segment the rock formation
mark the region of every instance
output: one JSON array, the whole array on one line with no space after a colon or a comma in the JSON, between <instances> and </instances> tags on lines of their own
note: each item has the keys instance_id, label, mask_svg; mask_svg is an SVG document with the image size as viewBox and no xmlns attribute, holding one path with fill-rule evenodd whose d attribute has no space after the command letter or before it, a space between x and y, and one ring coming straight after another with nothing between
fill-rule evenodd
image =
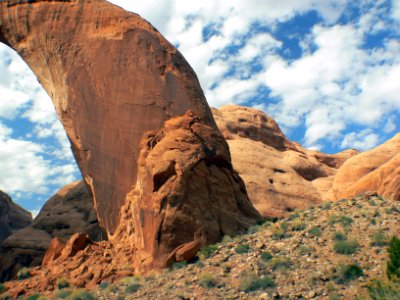
<instances>
[{"instance_id":1,"label":"rock formation","mask_svg":"<svg viewBox=\"0 0 400 300\"><path fill-rule=\"evenodd\" d=\"M10 235L16 232L21 229L26 227L30 225L32 221L32 217L31 213L27 211L12 201L12 200L7 194L0 190L0 247L4 240Z\"/></svg>"},{"instance_id":2,"label":"rock formation","mask_svg":"<svg viewBox=\"0 0 400 300\"><path fill-rule=\"evenodd\" d=\"M369 191L375 191L382 196L393 200L400 201L400 133L399 133L383 144L371 150L359 154L346 161L338 171L333 181L332 189L336 199L351 197Z\"/></svg>"},{"instance_id":3,"label":"rock formation","mask_svg":"<svg viewBox=\"0 0 400 300\"><path fill-rule=\"evenodd\" d=\"M0 281L12 279L21 267L25 267L41 265L43 256L50 244L51 239L57 237L65 244L74 233L81 233L89 235L94 240L100 240L106 237L103 231L98 224L91 196L90 196L83 181L77 181L64 187L49 199L31 225L17 232L6 239L3 244L0 253Z\"/></svg>"},{"instance_id":4,"label":"rock formation","mask_svg":"<svg viewBox=\"0 0 400 300\"><path fill-rule=\"evenodd\" d=\"M161 129L166 119L184 114L189 109L206 124L216 129L212 116L196 76L181 54L154 28L140 17L102 0L80 1L12 0L0 3L1 40L12 47L28 64L52 99L58 115L71 142L75 157L84 177L92 192L100 223L110 234L114 233L118 224L118 215L127 195L135 184L137 175L137 162L140 150L139 143L144 133L148 131Z\"/></svg>"},{"instance_id":5,"label":"rock formation","mask_svg":"<svg viewBox=\"0 0 400 300\"><path fill-rule=\"evenodd\" d=\"M192 242L201 224L206 230L206 243L215 242L225 234L233 235L244 230L261 218L249 200L242 180L232 168L229 149L216 125L196 75L180 53L148 23L138 16L102 0L47 1L43 0L12 0L0 3L0 40L14 49L28 64L52 99L58 115L70 140L75 157L92 195L100 224L105 228L112 243L120 252L128 253L138 271L164 266L168 257L177 246Z\"/></svg>"},{"instance_id":6,"label":"rock formation","mask_svg":"<svg viewBox=\"0 0 400 300\"><path fill-rule=\"evenodd\" d=\"M333 178L339 167L349 158L359 153L355 150L349 150L333 155L326 154L316 151L310 151L288 140L274 120L262 112L252 108L236 106L224 106L219 109L213 109L213 114L220 130L228 142L231 152L233 165L245 182L250 199L259 212L264 216L273 217L280 217L295 209L304 209L324 201L333 200L331 189Z\"/></svg>"}]
</instances>

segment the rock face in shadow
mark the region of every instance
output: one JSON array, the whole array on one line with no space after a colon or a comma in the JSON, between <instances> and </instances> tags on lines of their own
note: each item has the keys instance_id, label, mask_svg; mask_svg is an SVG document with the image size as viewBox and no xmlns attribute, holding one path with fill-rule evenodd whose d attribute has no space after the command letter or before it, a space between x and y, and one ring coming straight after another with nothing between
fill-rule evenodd
<instances>
[{"instance_id":1,"label":"rock face in shadow","mask_svg":"<svg viewBox=\"0 0 400 300\"><path fill-rule=\"evenodd\" d=\"M99 241L107 237L98 224L92 198L88 192L83 181L77 181L66 186L61 189L53 196L49 199L31 225L9 236L3 243L0 253L0 281L8 280L12 279L20 268L41 265L43 256L50 244L51 239L57 237L61 241L65 243L73 234L78 233L87 234L91 239Z\"/></svg>"},{"instance_id":2,"label":"rock face in shadow","mask_svg":"<svg viewBox=\"0 0 400 300\"><path fill-rule=\"evenodd\" d=\"M58 115L71 142L74 154L86 182L91 187L100 223L112 235L117 227L120 208L124 205L126 196L136 182L140 140L145 132L161 129L167 119L184 114L189 109L205 124L217 130L196 75L183 57L158 31L140 17L102 0L80 1L13 0L0 3L1 41L11 46L28 64L52 99Z\"/></svg>"},{"instance_id":3,"label":"rock face in shadow","mask_svg":"<svg viewBox=\"0 0 400 300\"><path fill-rule=\"evenodd\" d=\"M32 217L31 213L27 211L12 201L12 200L7 194L0 190L0 246L7 237L21 229L26 227L30 225L32 221Z\"/></svg>"},{"instance_id":4,"label":"rock face in shadow","mask_svg":"<svg viewBox=\"0 0 400 300\"><path fill-rule=\"evenodd\" d=\"M244 180L250 199L255 207L263 216L272 217L280 217L295 209L305 209L323 201L334 200L331 190L332 181L339 167L349 158L357 154L357 150L348 150L334 155L326 154L316 151L307 150L300 145L287 139L277 124L273 119L257 109L238 106L224 106L219 109L213 109L213 114L220 130L228 142L232 157L233 166Z\"/></svg>"}]
</instances>

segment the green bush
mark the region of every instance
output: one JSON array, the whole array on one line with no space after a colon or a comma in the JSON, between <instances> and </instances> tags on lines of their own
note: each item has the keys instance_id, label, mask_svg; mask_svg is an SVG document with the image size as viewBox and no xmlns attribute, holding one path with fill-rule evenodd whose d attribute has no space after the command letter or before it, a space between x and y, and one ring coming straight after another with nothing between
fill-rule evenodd
<instances>
[{"instance_id":1,"label":"green bush","mask_svg":"<svg viewBox=\"0 0 400 300\"><path fill-rule=\"evenodd\" d=\"M278 228L274 230L272 234L272 238L275 240L282 239L286 237L286 232L285 230L281 228Z\"/></svg>"},{"instance_id":2,"label":"green bush","mask_svg":"<svg viewBox=\"0 0 400 300\"><path fill-rule=\"evenodd\" d=\"M392 280L395 279L399 279L400 277L400 241L397 237L393 237L390 242L389 245L388 250L389 256L389 260L387 263L387 274L388 278Z\"/></svg>"},{"instance_id":3,"label":"green bush","mask_svg":"<svg viewBox=\"0 0 400 300\"><path fill-rule=\"evenodd\" d=\"M347 240L347 236L344 233L340 232L335 232L332 237L334 239L332 240L339 241L343 241Z\"/></svg>"},{"instance_id":4,"label":"green bush","mask_svg":"<svg viewBox=\"0 0 400 300\"><path fill-rule=\"evenodd\" d=\"M306 229L307 225L307 224L299 220L296 220L292 222L291 227L292 231L301 231L305 229Z\"/></svg>"},{"instance_id":5,"label":"green bush","mask_svg":"<svg viewBox=\"0 0 400 300\"><path fill-rule=\"evenodd\" d=\"M70 295L72 294L72 290L68 289L61 289L63 290L59 290L56 294L56 298L59 299L65 299Z\"/></svg>"},{"instance_id":6,"label":"green bush","mask_svg":"<svg viewBox=\"0 0 400 300\"><path fill-rule=\"evenodd\" d=\"M262 277L257 277L256 275L252 274L247 274L243 276L242 276L240 280L240 290L246 292L250 292L258 290L264 290L270 288L275 287L275 283L273 279L266 275Z\"/></svg>"},{"instance_id":7,"label":"green bush","mask_svg":"<svg viewBox=\"0 0 400 300\"><path fill-rule=\"evenodd\" d=\"M25 300L38 300L40 298L40 294L36 293L37 294L30 295L25 298Z\"/></svg>"},{"instance_id":8,"label":"green bush","mask_svg":"<svg viewBox=\"0 0 400 300\"><path fill-rule=\"evenodd\" d=\"M187 261L182 261L180 262L176 262L172 265L172 269L175 270L177 270L185 268L187 265Z\"/></svg>"},{"instance_id":9,"label":"green bush","mask_svg":"<svg viewBox=\"0 0 400 300\"><path fill-rule=\"evenodd\" d=\"M339 224L343 227L346 228L352 225L353 221L354 220L350 217L342 215L338 216L337 215L333 215L329 218L328 223L328 224L333 225L338 223Z\"/></svg>"},{"instance_id":10,"label":"green bush","mask_svg":"<svg viewBox=\"0 0 400 300\"><path fill-rule=\"evenodd\" d=\"M379 230L375 232L374 232L371 237L371 246L383 246L387 244L388 242L388 238L384 232L383 230Z\"/></svg>"},{"instance_id":11,"label":"green bush","mask_svg":"<svg viewBox=\"0 0 400 300\"><path fill-rule=\"evenodd\" d=\"M392 282L386 283L379 280L373 280L372 282L368 284L367 288L368 294L371 299L372 300L396 300L400 299L400 287L398 283L394 283Z\"/></svg>"},{"instance_id":12,"label":"green bush","mask_svg":"<svg viewBox=\"0 0 400 300\"><path fill-rule=\"evenodd\" d=\"M248 253L250 249L250 246L247 244L242 244L240 245L235 248L235 252L239 254L241 254Z\"/></svg>"},{"instance_id":13,"label":"green bush","mask_svg":"<svg viewBox=\"0 0 400 300\"><path fill-rule=\"evenodd\" d=\"M141 287L142 286L138 283L134 283L129 285L125 288L125 292L128 293L134 293L138 291Z\"/></svg>"},{"instance_id":14,"label":"green bush","mask_svg":"<svg viewBox=\"0 0 400 300\"><path fill-rule=\"evenodd\" d=\"M262 260L262 261L267 262L271 260L273 256L272 255L269 251L263 251L260 255L260 256Z\"/></svg>"},{"instance_id":15,"label":"green bush","mask_svg":"<svg viewBox=\"0 0 400 300\"><path fill-rule=\"evenodd\" d=\"M25 268L21 268L17 273L17 280L22 280L26 279L30 277L30 273L28 268L24 267Z\"/></svg>"},{"instance_id":16,"label":"green bush","mask_svg":"<svg viewBox=\"0 0 400 300\"><path fill-rule=\"evenodd\" d=\"M363 271L361 267L357 264L344 264L340 265L339 265L337 273L334 277L335 277L335 281L340 284L344 284L348 282L356 279L362 276L363 276Z\"/></svg>"},{"instance_id":17,"label":"green bush","mask_svg":"<svg viewBox=\"0 0 400 300\"><path fill-rule=\"evenodd\" d=\"M82 289L78 289L71 292L66 298L68 300L94 300L96 299L94 295L91 293L87 291Z\"/></svg>"},{"instance_id":18,"label":"green bush","mask_svg":"<svg viewBox=\"0 0 400 300\"><path fill-rule=\"evenodd\" d=\"M216 286L216 281L214 277L211 274L207 273L202 273L200 276L200 285L204 288L211 288L215 286Z\"/></svg>"},{"instance_id":19,"label":"green bush","mask_svg":"<svg viewBox=\"0 0 400 300\"><path fill-rule=\"evenodd\" d=\"M197 255L199 258L203 260L211 257L215 252L218 248L218 246L214 245L207 245L200 250Z\"/></svg>"},{"instance_id":20,"label":"green bush","mask_svg":"<svg viewBox=\"0 0 400 300\"><path fill-rule=\"evenodd\" d=\"M299 213L295 212L297 213L294 213L290 215L289 214L288 220L294 220L300 217Z\"/></svg>"},{"instance_id":21,"label":"green bush","mask_svg":"<svg viewBox=\"0 0 400 300\"><path fill-rule=\"evenodd\" d=\"M319 227L317 226L312 227L308 232L311 235L315 237L317 237L321 236L321 231Z\"/></svg>"},{"instance_id":22,"label":"green bush","mask_svg":"<svg viewBox=\"0 0 400 300\"><path fill-rule=\"evenodd\" d=\"M5 288L4 284L0 283L0 293L4 293L6 290L6 286Z\"/></svg>"},{"instance_id":23,"label":"green bush","mask_svg":"<svg viewBox=\"0 0 400 300\"><path fill-rule=\"evenodd\" d=\"M332 207L332 203L330 202L325 202L327 203L323 203L321 206L322 209L325 210L330 210Z\"/></svg>"},{"instance_id":24,"label":"green bush","mask_svg":"<svg viewBox=\"0 0 400 300\"><path fill-rule=\"evenodd\" d=\"M61 278L57 279L57 285L58 289L63 289L69 287L69 282L64 278Z\"/></svg>"},{"instance_id":25,"label":"green bush","mask_svg":"<svg viewBox=\"0 0 400 300\"><path fill-rule=\"evenodd\" d=\"M277 257L271 259L269 264L273 270L283 271L290 268L292 265L292 264L291 260L287 257Z\"/></svg>"},{"instance_id":26,"label":"green bush","mask_svg":"<svg viewBox=\"0 0 400 300\"><path fill-rule=\"evenodd\" d=\"M346 240L342 241L337 241L334 246L334 251L339 254L343 254L348 255L353 254L357 252L359 246L357 241L353 240Z\"/></svg>"}]
</instances>

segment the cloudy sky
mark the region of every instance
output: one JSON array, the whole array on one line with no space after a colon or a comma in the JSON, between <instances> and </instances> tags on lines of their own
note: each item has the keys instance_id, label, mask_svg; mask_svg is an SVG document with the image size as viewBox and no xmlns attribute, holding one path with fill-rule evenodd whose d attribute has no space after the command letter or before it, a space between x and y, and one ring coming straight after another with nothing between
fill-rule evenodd
<instances>
[{"instance_id":1,"label":"cloudy sky","mask_svg":"<svg viewBox=\"0 0 400 300\"><path fill-rule=\"evenodd\" d=\"M343 0L230 0L208 0L198 1L176 0L150 0L142 1L112 0L115 4L137 13L149 21L174 44L178 47L197 73L210 105L216 107L227 104L239 104L258 108L275 118L289 138L309 147L332 153L348 148L368 149L386 140L399 131L400 123L400 0L363 0L359 1ZM63 131L57 119L51 102L30 71L17 55L4 46L0 46L0 157L2 164L0 175L0 188L6 191L19 203L31 211L38 210L47 198L60 187L80 177Z\"/></svg>"}]
</instances>

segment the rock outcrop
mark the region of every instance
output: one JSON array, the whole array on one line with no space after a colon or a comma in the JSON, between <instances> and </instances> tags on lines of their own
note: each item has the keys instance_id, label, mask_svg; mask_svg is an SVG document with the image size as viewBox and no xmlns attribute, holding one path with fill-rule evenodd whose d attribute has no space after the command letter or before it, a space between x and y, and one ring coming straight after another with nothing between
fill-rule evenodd
<instances>
[{"instance_id":1,"label":"rock outcrop","mask_svg":"<svg viewBox=\"0 0 400 300\"><path fill-rule=\"evenodd\" d=\"M383 144L371 150L359 154L346 161L338 171L333 181L332 189L336 199L351 197L369 191L375 191L382 196L393 200L400 201L400 135L399 133Z\"/></svg>"},{"instance_id":2,"label":"rock outcrop","mask_svg":"<svg viewBox=\"0 0 400 300\"><path fill-rule=\"evenodd\" d=\"M189 108L205 124L217 129L196 75L180 53L154 28L140 17L102 0L81 1L11 0L0 2L0 40L11 46L28 64L52 99L58 115L70 140L75 157L84 177L92 192L100 223L110 235L114 233L118 224L120 209L125 203L126 196L135 184L138 170L139 144L144 132L161 129L167 119L184 114Z\"/></svg>"},{"instance_id":3,"label":"rock outcrop","mask_svg":"<svg viewBox=\"0 0 400 300\"><path fill-rule=\"evenodd\" d=\"M228 146L217 127L196 75L181 54L154 28L140 17L102 0L77 1L14 0L0 3L0 40L13 48L26 61L50 96L71 143L75 157L93 198L99 222L106 230L113 246L124 255L128 253L134 267L139 271L165 266L168 257L174 249L192 241L201 224L206 230L206 243L215 242L225 235L235 235L255 223L261 217L249 201L243 181L233 169Z\"/></svg>"},{"instance_id":4,"label":"rock outcrop","mask_svg":"<svg viewBox=\"0 0 400 300\"><path fill-rule=\"evenodd\" d=\"M30 225L32 221L32 217L31 213L27 211L12 201L12 200L7 194L0 190L0 246L7 237L21 229L26 227Z\"/></svg>"},{"instance_id":5,"label":"rock outcrop","mask_svg":"<svg viewBox=\"0 0 400 300\"><path fill-rule=\"evenodd\" d=\"M331 189L332 182L337 169L349 158L357 154L357 150L348 150L337 154L331 155L305 149L300 144L289 141L273 119L257 109L237 106L224 106L219 109L213 109L213 114L220 129L229 144L233 165L245 182L250 199L259 212L265 217L281 217L295 209L305 209L324 201L333 200Z\"/></svg>"},{"instance_id":6,"label":"rock outcrop","mask_svg":"<svg viewBox=\"0 0 400 300\"><path fill-rule=\"evenodd\" d=\"M83 181L77 181L64 187L49 199L31 225L9 236L3 243L0 253L0 281L12 279L20 268L41 265L43 257L50 244L52 238L57 238L65 244L73 234L78 233L87 234L92 240L101 240L107 236L98 224L91 195L89 194Z\"/></svg>"}]
</instances>

